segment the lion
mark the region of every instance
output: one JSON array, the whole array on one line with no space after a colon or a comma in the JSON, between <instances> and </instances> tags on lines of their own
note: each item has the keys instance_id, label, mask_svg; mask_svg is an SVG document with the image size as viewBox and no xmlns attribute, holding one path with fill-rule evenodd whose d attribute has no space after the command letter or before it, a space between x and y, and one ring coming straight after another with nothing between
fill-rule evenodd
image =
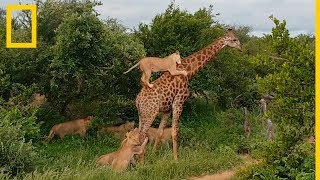
<instances>
[{"instance_id":1,"label":"lion","mask_svg":"<svg viewBox=\"0 0 320 180\"><path fill-rule=\"evenodd\" d=\"M104 127L100 128L99 132L102 133L109 133L113 134L117 137L121 139L124 139L127 132L129 132L133 130L134 128L134 121L131 122L127 121L125 123L118 126L114 126Z\"/></svg>"},{"instance_id":2,"label":"lion","mask_svg":"<svg viewBox=\"0 0 320 180\"><path fill-rule=\"evenodd\" d=\"M176 51L176 52L170 55L163 58L151 57L147 57L143 58L137 63L132 67L123 74L125 74L129 72L133 69L139 65L141 72L142 70L142 75L141 80L143 84L149 86L147 87L153 88L153 84L149 84L149 79L151 75L152 72L169 71L171 75L182 75L187 76L187 71L180 71L176 69L176 64L181 64L181 59L179 51Z\"/></svg>"},{"instance_id":3,"label":"lion","mask_svg":"<svg viewBox=\"0 0 320 180\"><path fill-rule=\"evenodd\" d=\"M56 135L60 137L60 139L62 139L67 135L71 135L78 134L82 137L84 137L88 128L89 124L90 125L93 118L92 116L89 116L83 119L79 119L73 120L58 124L54 125L51 130L48 136L45 141L48 142Z\"/></svg>"},{"instance_id":4,"label":"lion","mask_svg":"<svg viewBox=\"0 0 320 180\"><path fill-rule=\"evenodd\" d=\"M133 129L135 130L126 133L126 138L121 144L120 148L115 152L110 153L99 157L96 161L98 164L103 165L110 165L112 166L112 170L117 171L121 171L127 169L130 163L134 161L133 155L137 154L141 154L143 152L148 141L148 137L146 137L142 145L140 147L140 143L139 138L140 134L138 128Z\"/></svg>"},{"instance_id":5,"label":"lion","mask_svg":"<svg viewBox=\"0 0 320 180\"><path fill-rule=\"evenodd\" d=\"M162 133L156 128L154 128L150 127L147 132L147 136L149 139L150 143L154 142L153 151L154 153L156 150L156 148L160 140L163 144L166 144L169 148L169 140L171 139L172 135L172 127L170 128L164 128Z\"/></svg>"},{"instance_id":6,"label":"lion","mask_svg":"<svg viewBox=\"0 0 320 180\"><path fill-rule=\"evenodd\" d=\"M35 93L31 96L29 105L32 107L37 107L41 106L46 102L46 98L45 95L41 95L40 93Z\"/></svg>"}]
</instances>

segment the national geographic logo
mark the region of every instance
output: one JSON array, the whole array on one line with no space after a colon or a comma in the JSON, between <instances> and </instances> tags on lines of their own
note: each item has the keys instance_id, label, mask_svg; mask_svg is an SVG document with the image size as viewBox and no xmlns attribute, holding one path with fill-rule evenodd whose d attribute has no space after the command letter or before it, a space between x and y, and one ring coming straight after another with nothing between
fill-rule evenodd
<instances>
[{"instance_id":1,"label":"national geographic logo","mask_svg":"<svg viewBox=\"0 0 320 180\"><path fill-rule=\"evenodd\" d=\"M36 48L37 35L36 32L37 25L36 12L36 5L20 5L8 4L6 10L6 47L9 48ZM30 10L31 12L31 42L29 43L12 43L12 11L15 10Z\"/></svg>"}]
</instances>

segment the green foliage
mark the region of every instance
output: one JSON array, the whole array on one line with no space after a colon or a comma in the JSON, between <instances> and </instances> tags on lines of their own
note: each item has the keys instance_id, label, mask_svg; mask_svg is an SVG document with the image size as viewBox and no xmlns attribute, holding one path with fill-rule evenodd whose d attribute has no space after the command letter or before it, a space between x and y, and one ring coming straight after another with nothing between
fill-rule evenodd
<instances>
[{"instance_id":1,"label":"green foliage","mask_svg":"<svg viewBox=\"0 0 320 180\"><path fill-rule=\"evenodd\" d=\"M35 111L31 112L22 111L16 108L15 108L11 110L9 110L1 109L1 113L0 117L4 120L9 122L15 126L17 126L21 125L21 131L22 131L24 136L22 136L28 138L26 139L30 139L37 138L39 135L39 127L36 123Z\"/></svg>"},{"instance_id":2,"label":"green foliage","mask_svg":"<svg viewBox=\"0 0 320 180\"><path fill-rule=\"evenodd\" d=\"M141 42L135 37L131 34L128 34L123 26L116 21L112 19L107 19L105 23L107 27L107 43L109 47L109 53L107 59L113 60L111 67L106 67L109 69L108 76L104 77L99 84L103 83L104 85L98 90L105 98L107 94L113 94L123 96L127 98L134 98L141 88L140 83L140 75L139 71L133 72L130 76L126 75L123 75L123 72L127 70L128 64L129 62L136 61L140 59L145 56L145 50ZM104 91L109 88L109 92ZM96 83L94 88L97 88Z\"/></svg>"},{"instance_id":3,"label":"green foliage","mask_svg":"<svg viewBox=\"0 0 320 180\"><path fill-rule=\"evenodd\" d=\"M27 89L35 87L40 87L44 85L46 81L47 67L49 62L47 58L50 56L50 50L48 50L48 46L44 44L41 40L38 40L38 48L34 49L9 49L5 48L5 34L0 34L0 39L4 39L0 41L0 95L4 100L8 101L12 97L16 96L17 89Z\"/></svg>"},{"instance_id":4,"label":"green foliage","mask_svg":"<svg viewBox=\"0 0 320 180\"><path fill-rule=\"evenodd\" d=\"M216 149L222 146L226 146L234 148L238 148L242 144L244 144L244 135L242 123L243 121L243 112L239 110L235 109L231 109L224 111L214 111L212 105L210 104L206 106L203 101L191 101L192 105L188 103L184 111L192 113L183 114L181 119L183 131L179 135L180 141L184 142L188 142L186 145L193 147L200 142L205 142L208 148L212 149ZM219 134L219 138L216 138L217 134ZM194 108L191 110L188 108ZM191 130L190 127L194 127ZM229 130L232 129L232 131Z\"/></svg>"},{"instance_id":5,"label":"green foliage","mask_svg":"<svg viewBox=\"0 0 320 180\"><path fill-rule=\"evenodd\" d=\"M53 48L54 48L55 57L50 65L52 77L50 81L51 88L50 95L50 99L57 99L68 104L69 99L75 98L75 96L85 95L88 88L88 81L95 78L97 75L97 68L105 64L110 64L110 62L106 61L106 55L107 49L105 41L106 37L103 24L98 18L90 14L79 14L75 13L65 18L63 22L59 27L57 31L57 42ZM74 87L76 88L69 88Z\"/></svg>"},{"instance_id":6,"label":"green foliage","mask_svg":"<svg viewBox=\"0 0 320 180\"><path fill-rule=\"evenodd\" d=\"M165 56L179 50L182 56L185 56L193 53L197 51L201 48L210 43L210 40L217 38L218 36L222 34L223 30L217 26L213 26L214 22L212 18L212 6L208 9L201 9L196 12L192 14L186 11L182 11L172 3L163 14L160 14L155 17L150 25L140 24L138 30L136 30L136 36L143 42L145 47L147 51L147 56Z\"/></svg>"},{"instance_id":7,"label":"green foliage","mask_svg":"<svg viewBox=\"0 0 320 180\"><path fill-rule=\"evenodd\" d=\"M256 89L252 84L254 83L255 71L252 64L247 56L241 55L237 52L233 52L233 50L226 50L217 55L217 60L209 63L205 69L199 72L197 76L190 83L191 89L200 90L206 90L215 94L217 99L218 104L221 108L236 107L243 106L252 107L254 103L253 100L256 99L257 93Z\"/></svg>"},{"instance_id":8,"label":"green foliage","mask_svg":"<svg viewBox=\"0 0 320 180\"><path fill-rule=\"evenodd\" d=\"M284 51L286 52L280 55L283 59L282 65L277 67L274 73L268 75L264 78L258 78L258 81L260 92L265 93L272 92L276 94L275 103L272 104L270 115L277 121L281 123L289 124L296 127L302 134L306 133L306 135L313 133L314 119L314 99L315 91L314 86L315 80L314 76L315 72L315 55L314 50L309 45L307 39L302 42L292 38L288 38L287 35L282 35L288 30L282 30L282 24L286 24L281 22L280 26L276 24L276 29L273 29L273 38L276 39L275 52ZM279 42L279 39L284 39L284 42ZM276 38L278 34L282 37ZM282 44L280 48L277 44ZM280 33L277 31L284 31Z\"/></svg>"},{"instance_id":9,"label":"green foliage","mask_svg":"<svg viewBox=\"0 0 320 180\"><path fill-rule=\"evenodd\" d=\"M274 142L268 143L263 146L264 157L271 169L257 169L256 173L266 175L267 171L271 170L275 173L273 177L293 179L299 176L301 178L314 177L314 146L306 143L304 139L314 134L314 121L315 117L314 110L314 103L315 91L314 87L315 79L315 55L314 50L310 44L309 39L305 38L290 38L288 30L285 27L285 20L281 23L276 19L271 17L276 26L272 29L272 34L266 37L271 44L271 53L276 54L278 62L270 61L267 63L263 60L260 62L264 63L265 68L271 67L272 71L264 77L257 77L257 85L261 94L270 93L274 93L275 97L269 109L267 114L277 125L277 137ZM257 55L257 58L267 58L269 57Z\"/></svg>"},{"instance_id":10,"label":"green foliage","mask_svg":"<svg viewBox=\"0 0 320 180\"><path fill-rule=\"evenodd\" d=\"M272 35L271 35L267 38L271 38L272 42L272 46L274 51L279 55L284 54L287 52L288 45L290 44L289 32L286 28L286 22L284 19L280 24L280 21L272 16L268 17L274 22L275 26L276 27L272 28Z\"/></svg>"},{"instance_id":11,"label":"green foliage","mask_svg":"<svg viewBox=\"0 0 320 180\"><path fill-rule=\"evenodd\" d=\"M82 14L97 14L94 10L93 8L98 5L100 5L100 3L96 2L78 0L68 1L55 1L57 0L49 1L37 0L37 8L38 14L37 12L38 26L38 37L40 37L45 42L49 44L54 44L56 35L56 30L63 21L64 18L74 13Z\"/></svg>"},{"instance_id":12,"label":"green foliage","mask_svg":"<svg viewBox=\"0 0 320 180\"><path fill-rule=\"evenodd\" d=\"M92 100L98 97L102 100L113 95L122 95L129 98L133 93L138 91L139 85L138 76L123 77L122 73L124 69L123 63L129 60L135 60L140 58L144 53L142 45L133 37L125 33L125 29L112 20L107 21L104 25L96 16L89 14L73 14L65 19L65 20L58 29L57 34L57 43L54 47L55 57L50 65L52 78L51 77L50 84L51 87L49 97L51 101L62 104L62 110L65 110L66 106L75 100L81 99L86 100Z\"/></svg>"},{"instance_id":13,"label":"green foliage","mask_svg":"<svg viewBox=\"0 0 320 180\"><path fill-rule=\"evenodd\" d=\"M25 137L35 136L39 130L35 124L35 116L26 117L18 109L8 110L1 108L0 111L0 140L1 144L0 153L0 167L3 172L14 176L21 175L24 173L30 172L34 170L35 161L37 160L37 153L32 145L31 140L27 141Z\"/></svg>"},{"instance_id":14,"label":"green foliage","mask_svg":"<svg viewBox=\"0 0 320 180\"><path fill-rule=\"evenodd\" d=\"M2 107L0 102L0 118L1 118L5 119L11 123L15 126L22 125L21 129L23 132L23 137L27 139L27 140L34 139L38 138L40 134L39 133L40 129L40 124L38 124L36 115L39 109L37 107L33 107L29 106L30 98L33 92L36 91L36 87L32 86L28 88L20 84L15 84L15 85L12 91L12 96L7 102L3 102Z\"/></svg>"},{"instance_id":15,"label":"green foliage","mask_svg":"<svg viewBox=\"0 0 320 180\"><path fill-rule=\"evenodd\" d=\"M267 161L258 163L258 164L250 166L242 170L237 173L237 177L240 179L302 179L315 179L315 171L314 166L315 162L314 153L315 150L314 145L307 143L299 143L289 151L287 157L280 153L283 151L283 146L277 142L273 142L272 144L266 144L265 142L266 147L264 152L267 159L273 158L272 162Z\"/></svg>"}]
</instances>

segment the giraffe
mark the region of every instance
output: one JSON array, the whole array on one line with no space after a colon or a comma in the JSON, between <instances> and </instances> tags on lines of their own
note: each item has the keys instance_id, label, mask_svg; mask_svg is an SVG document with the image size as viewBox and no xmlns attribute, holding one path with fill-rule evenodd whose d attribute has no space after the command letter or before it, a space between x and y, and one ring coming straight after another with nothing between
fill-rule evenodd
<instances>
[{"instance_id":1,"label":"giraffe","mask_svg":"<svg viewBox=\"0 0 320 180\"><path fill-rule=\"evenodd\" d=\"M173 76L168 72L164 72L158 79L153 82L154 86L151 88L144 86L139 93L136 98L135 104L138 111L139 119L139 130L141 138L141 144L146 136L147 131L156 117L158 113L163 113L159 127L160 135L163 131L163 129L166 125L168 119L172 112L172 126L173 156L174 160L178 160L177 151L178 143L177 145L179 127L178 126L179 121L183 108L183 104L189 95L188 82L197 72L203 68L205 64L211 60L220 50L227 46L241 50L240 42L232 29L228 29L226 33L201 50L183 59L181 64L177 65L177 69L187 70L187 76L179 75ZM143 164L145 151L140 156L140 163Z\"/></svg>"}]
</instances>

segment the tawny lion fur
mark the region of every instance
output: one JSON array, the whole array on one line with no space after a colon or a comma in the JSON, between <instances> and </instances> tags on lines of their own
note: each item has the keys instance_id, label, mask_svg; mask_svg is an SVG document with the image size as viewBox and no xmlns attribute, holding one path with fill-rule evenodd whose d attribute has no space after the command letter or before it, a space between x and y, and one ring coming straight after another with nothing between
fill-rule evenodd
<instances>
[{"instance_id":1,"label":"tawny lion fur","mask_svg":"<svg viewBox=\"0 0 320 180\"><path fill-rule=\"evenodd\" d=\"M120 147L118 151L107 154L99 157L96 162L99 164L104 165L110 165L111 163L112 169L112 170L117 171L121 171L127 169L130 163L134 160L133 157L135 154L140 154L143 152L148 141L148 140L147 136L146 138L141 146L140 145L139 136L139 132L138 128L135 128L134 130L127 133L126 135L126 139L122 142Z\"/></svg>"},{"instance_id":2,"label":"tawny lion fur","mask_svg":"<svg viewBox=\"0 0 320 180\"><path fill-rule=\"evenodd\" d=\"M87 129L91 122L93 118L92 116L89 116L83 119L79 119L73 120L58 124L54 125L51 130L48 136L45 141L50 141L54 136L58 136L62 139L67 135L73 135L78 134L82 137L84 137L86 134Z\"/></svg>"},{"instance_id":3,"label":"tawny lion fur","mask_svg":"<svg viewBox=\"0 0 320 180\"><path fill-rule=\"evenodd\" d=\"M101 133L108 133L113 134L117 137L121 139L124 139L127 132L129 132L133 130L134 128L134 121L131 122L127 121L125 123L119 126L115 126L103 127L98 131Z\"/></svg>"},{"instance_id":4,"label":"tawny lion fur","mask_svg":"<svg viewBox=\"0 0 320 180\"><path fill-rule=\"evenodd\" d=\"M163 58L151 57L147 57L143 58L137 63L132 67L123 74L125 74L129 72L136 67L139 66L141 71L142 71L142 75L141 80L144 85L146 85L151 88L154 86L148 82L152 72L169 71L171 75L182 75L187 76L187 72L185 71L180 71L176 69L176 64L181 64L181 59L180 54L177 50L176 52L170 55Z\"/></svg>"},{"instance_id":5,"label":"tawny lion fur","mask_svg":"<svg viewBox=\"0 0 320 180\"><path fill-rule=\"evenodd\" d=\"M147 136L149 139L150 143L154 142L153 151L154 153L156 150L156 148L160 140L163 143L161 144L166 144L169 148L169 140L173 139L172 138L172 128L164 128L162 132L162 134L160 129L150 127L147 132Z\"/></svg>"}]
</instances>

